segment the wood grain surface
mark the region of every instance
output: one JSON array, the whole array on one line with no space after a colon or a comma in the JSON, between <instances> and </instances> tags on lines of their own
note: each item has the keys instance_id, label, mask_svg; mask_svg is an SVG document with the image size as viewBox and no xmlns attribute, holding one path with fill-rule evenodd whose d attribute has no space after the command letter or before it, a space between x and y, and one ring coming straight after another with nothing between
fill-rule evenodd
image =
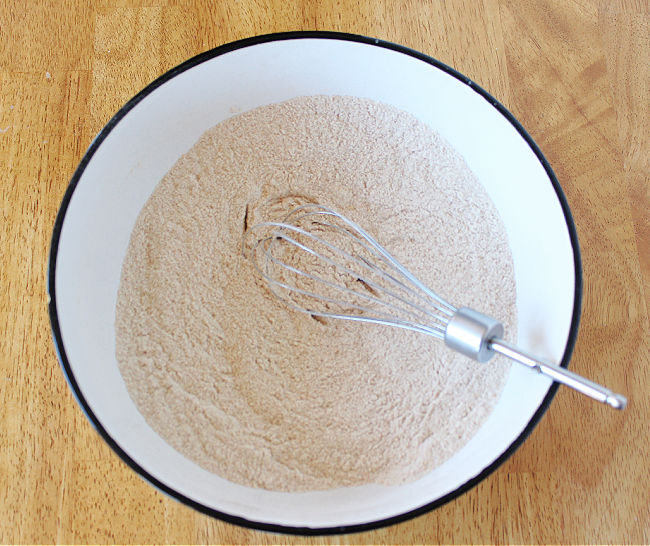
<instances>
[{"instance_id":1,"label":"wood grain surface","mask_svg":"<svg viewBox=\"0 0 650 546\"><path fill-rule=\"evenodd\" d=\"M148 0L60 1L0 1L0 193L3 199L0 237L0 481L0 541L11 543L311 543L650 543L649 429L650 425L650 359L648 310L650 291L649 155L650 149L650 10L648 1L534 0L403 0L241 0L204 2ZM302 29L337 30L373 36L410 46L448 63L486 88L511 110L539 144L563 186L575 218L582 251L584 275L583 314L572 369L629 396L629 409L618 413L562 388L530 438L502 467L463 496L424 516L372 532L332 537L290 537L247 530L204 516L159 493L136 475L104 443L81 412L64 379L51 341L45 279L50 239L56 212L73 171L94 136L125 101L156 77L192 55L229 41L262 33Z\"/></svg>"}]
</instances>

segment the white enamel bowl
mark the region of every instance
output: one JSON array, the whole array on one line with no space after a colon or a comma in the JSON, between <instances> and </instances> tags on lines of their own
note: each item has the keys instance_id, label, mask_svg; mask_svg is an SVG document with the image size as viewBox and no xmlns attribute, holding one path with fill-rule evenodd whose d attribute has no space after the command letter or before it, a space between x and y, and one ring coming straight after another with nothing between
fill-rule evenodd
<instances>
[{"instance_id":1,"label":"white enamel bowl","mask_svg":"<svg viewBox=\"0 0 650 546\"><path fill-rule=\"evenodd\" d=\"M54 339L64 372L83 410L98 432L131 467L158 488L197 509L235 523L279 532L334 533L367 529L403 520L439 506L479 482L519 446L547 407L555 391L549 380L514 365L499 404L475 437L452 458L416 482L394 488L374 485L298 494L263 491L234 484L204 470L171 448L148 426L129 397L115 360L114 316L120 271L136 216L160 179L208 128L237 112L303 95L332 94L366 97L388 103L411 113L438 131L465 157L498 208L507 229L516 269L519 345L549 359L567 365L576 335L580 310L580 263L575 229L560 186L538 148L512 115L473 82L433 59L399 46L359 36L312 32L264 36L233 43L195 57L156 80L122 108L92 143L69 184L54 228L49 271L50 312Z\"/></svg>"}]
</instances>

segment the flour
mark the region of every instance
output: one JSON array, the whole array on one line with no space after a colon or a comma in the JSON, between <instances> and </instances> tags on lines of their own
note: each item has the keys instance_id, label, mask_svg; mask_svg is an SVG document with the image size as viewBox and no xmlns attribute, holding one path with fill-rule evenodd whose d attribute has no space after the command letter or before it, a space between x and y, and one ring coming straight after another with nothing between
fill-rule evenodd
<instances>
[{"instance_id":1,"label":"flour","mask_svg":"<svg viewBox=\"0 0 650 546\"><path fill-rule=\"evenodd\" d=\"M419 278L452 303L474 307L503 321L507 332L513 336L516 320L514 270L505 232L495 208L461 157L433 131L410 115L384 104L358 98L320 96L299 98L233 116L205 133L160 182L137 219L123 267L116 312L117 360L130 395L151 427L174 448L206 469L232 481L254 487L285 491L318 490L371 483L394 485L412 481L449 458L475 434L499 398L510 366L497 358L480 365L448 350L438 339L394 328L334 320L318 321L294 311L275 298L241 252L242 232L254 223L287 213L294 204L312 201L332 207L364 227Z\"/></svg>"}]
</instances>

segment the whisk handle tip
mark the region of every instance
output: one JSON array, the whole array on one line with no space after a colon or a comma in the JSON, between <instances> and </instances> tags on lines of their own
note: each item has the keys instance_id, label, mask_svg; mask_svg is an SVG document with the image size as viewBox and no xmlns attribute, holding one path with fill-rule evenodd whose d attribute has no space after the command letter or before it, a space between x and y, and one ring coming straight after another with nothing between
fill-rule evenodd
<instances>
[{"instance_id":1,"label":"whisk handle tip","mask_svg":"<svg viewBox=\"0 0 650 546\"><path fill-rule=\"evenodd\" d=\"M620 394L613 393L606 398L606 403L613 408L621 410L625 409L627 405L627 398Z\"/></svg>"}]
</instances>

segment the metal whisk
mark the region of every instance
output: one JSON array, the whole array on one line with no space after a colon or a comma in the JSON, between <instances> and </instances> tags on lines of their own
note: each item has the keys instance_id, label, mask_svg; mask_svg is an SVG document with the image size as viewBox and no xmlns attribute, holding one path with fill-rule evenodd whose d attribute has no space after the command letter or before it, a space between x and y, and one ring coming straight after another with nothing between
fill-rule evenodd
<instances>
[{"instance_id":1,"label":"metal whisk","mask_svg":"<svg viewBox=\"0 0 650 546\"><path fill-rule=\"evenodd\" d=\"M465 307L457 308L447 302L422 283L359 225L323 205L309 204L296 207L280 222L263 222L250 227L246 235L250 257L256 269L275 295L290 306L319 320L330 318L377 323L406 329L440 338L451 348L480 362L487 362L496 352L511 359L616 409L622 409L628 404L625 397L563 368L538 358L501 339L504 329L500 322L475 310Z\"/></svg>"}]
</instances>

